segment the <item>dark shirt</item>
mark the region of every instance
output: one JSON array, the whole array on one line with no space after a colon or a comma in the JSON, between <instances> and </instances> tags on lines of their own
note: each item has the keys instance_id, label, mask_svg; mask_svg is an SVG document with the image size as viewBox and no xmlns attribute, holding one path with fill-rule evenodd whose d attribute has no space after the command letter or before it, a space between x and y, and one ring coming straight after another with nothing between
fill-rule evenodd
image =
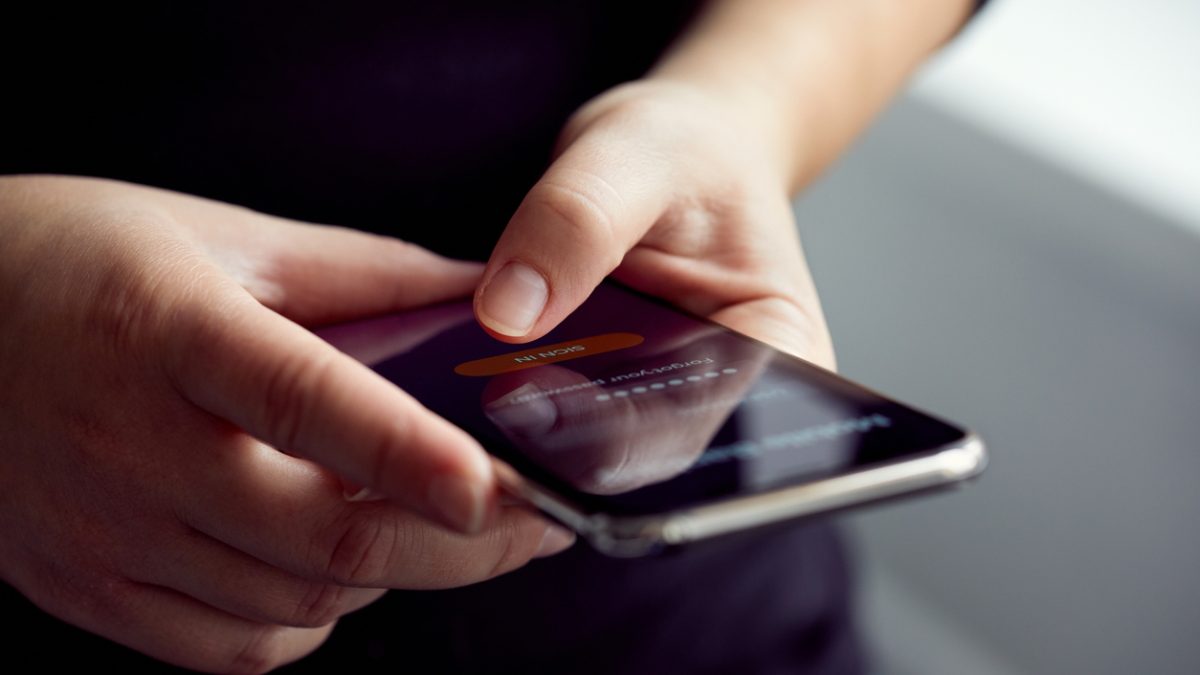
<instances>
[{"instance_id":1,"label":"dark shirt","mask_svg":"<svg viewBox=\"0 0 1200 675\"><path fill-rule=\"evenodd\" d=\"M693 12L692 2L606 2L447 3L308 2L93 4L68 9L46 2L8 9L0 31L0 58L6 67L5 102L0 108L0 173L47 172L110 177L222 200L289 218L344 225L402 236L451 255L484 258L526 190L545 168L557 133L572 110L601 91L643 74ZM837 535L829 525L815 524L751 533L672 556L636 561L607 560L578 544L572 551L487 583L445 592L393 592L374 605L343 619L329 644L291 669L299 672L391 672L742 673L859 672L864 665L851 620L852 580ZM19 672L50 671L85 660L130 673L154 668L148 659L41 614L10 588L0 585L0 618L18 627L6 663ZM48 638L51 652L37 651L35 638Z\"/></svg>"},{"instance_id":2,"label":"dark shirt","mask_svg":"<svg viewBox=\"0 0 1200 675\"><path fill-rule=\"evenodd\" d=\"M575 108L607 87L642 75L694 10L690 1L524 2L383 3L351 0L334 4L311 2L89 4L67 11L52 3L32 3L7 13L0 32L0 62L5 63L5 104L0 107L0 173L49 172L111 177L235 203L276 215L394 234L458 256L485 257L523 195L545 169L559 128Z\"/></svg>"}]
</instances>

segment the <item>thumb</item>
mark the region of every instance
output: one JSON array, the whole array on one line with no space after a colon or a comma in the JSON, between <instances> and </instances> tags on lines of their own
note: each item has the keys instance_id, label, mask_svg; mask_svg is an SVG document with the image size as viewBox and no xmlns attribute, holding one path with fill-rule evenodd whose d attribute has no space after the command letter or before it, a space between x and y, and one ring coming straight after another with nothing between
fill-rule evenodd
<instances>
[{"instance_id":1,"label":"thumb","mask_svg":"<svg viewBox=\"0 0 1200 675\"><path fill-rule=\"evenodd\" d=\"M490 462L481 447L465 433L423 407L409 395L311 333L249 298L241 289L231 287L179 308L164 343L167 372L177 390L193 404L235 425L275 448L317 462L358 485L365 486L452 528L466 532L478 532L495 508L495 485Z\"/></svg>"},{"instance_id":2,"label":"thumb","mask_svg":"<svg viewBox=\"0 0 1200 675\"><path fill-rule=\"evenodd\" d=\"M607 129L585 131L551 166L523 200L494 249L475 297L476 319L495 337L506 342L524 342L543 336L583 302L594 289L619 264L628 250L637 244L665 210L669 196L668 163L646 151L626 135Z\"/></svg>"}]
</instances>

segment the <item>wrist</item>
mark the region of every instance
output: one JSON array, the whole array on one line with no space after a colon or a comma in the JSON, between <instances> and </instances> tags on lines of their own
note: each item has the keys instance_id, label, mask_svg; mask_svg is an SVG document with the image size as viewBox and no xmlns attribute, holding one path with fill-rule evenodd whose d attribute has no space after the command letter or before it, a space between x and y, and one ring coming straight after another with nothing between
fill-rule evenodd
<instances>
[{"instance_id":1,"label":"wrist","mask_svg":"<svg viewBox=\"0 0 1200 675\"><path fill-rule=\"evenodd\" d=\"M710 79L651 73L644 78L624 83L606 91L580 108L568 122L559 140L560 153L599 121L652 136L662 133L690 135L688 143L712 147L716 145L737 149L720 160L725 170L736 171L743 184L777 188L781 197L788 195L791 155L786 151L791 145L782 137L787 127L775 122L779 104L768 96L742 88L723 87ZM647 126L633 120L658 120Z\"/></svg>"},{"instance_id":2,"label":"wrist","mask_svg":"<svg viewBox=\"0 0 1200 675\"><path fill-rule=\"evenodd\" d=\"M739 75L732 69L721 71L673 64L669 67L653 70L641 81L646 85L684 91L701 111L718 119L722 125L736 135L744 150L759 156L764 172L769 174L785 194L793 191L804 171L806 136L810 123L803 119L809 111L790 102L784 92L768 78L752 74Z\"/></svg>"},{"instance_id":3,"label":"wrist","mask_svg":"<svg viewBox=\"0 0 1200 675\"><path fill-rule=\"evenodd\" d=\"M791 191L803 186L832 161L886 103L921 62L959 29L973 3L965 0L714 0L682 38L669 50L647 77L688 83L710 93L710 97L751 125L745 130L765 140Z\"/></svg>"}]
</instances>

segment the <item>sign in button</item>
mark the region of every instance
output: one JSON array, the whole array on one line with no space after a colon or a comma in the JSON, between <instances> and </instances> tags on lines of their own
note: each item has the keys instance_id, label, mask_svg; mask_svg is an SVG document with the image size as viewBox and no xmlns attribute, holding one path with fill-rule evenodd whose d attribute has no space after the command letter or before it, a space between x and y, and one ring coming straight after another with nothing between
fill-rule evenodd
<instances>
[{"instance_id":1,"label":"sign in button","mask_svg":"<svg viewBox=\"0 0 1200 675\"><path fill-rule=\"evenodd\" d=\"M461 363L454 369L457 374L468 376L491 376L622 349L638 345L645 340L642 336L631 333L610 333L580 339L541 346Z\"/></svg>"}]
</instances>

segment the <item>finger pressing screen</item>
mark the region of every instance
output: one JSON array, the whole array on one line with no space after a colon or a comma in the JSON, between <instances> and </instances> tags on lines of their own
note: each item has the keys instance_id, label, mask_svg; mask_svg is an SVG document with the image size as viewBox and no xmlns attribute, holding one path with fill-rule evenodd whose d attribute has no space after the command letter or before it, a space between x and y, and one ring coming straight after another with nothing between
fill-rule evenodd
<instances>
[{"instance_id":1,"label":"finger pressing screen","mask_svg":"<svg viewBox=\"0 0 1200 675\"><path fill-rule=\"evenodd\" d=\"M667 164L623 136L607 131L592 131L575 140L528 193L496 245L475 298L476 315L481 324L497 338L509 342L524 342L544 335L587 298L597 284L620 263L625 253L643 237L665 208L671 189Z\"/></svg>"}]
</instances>

